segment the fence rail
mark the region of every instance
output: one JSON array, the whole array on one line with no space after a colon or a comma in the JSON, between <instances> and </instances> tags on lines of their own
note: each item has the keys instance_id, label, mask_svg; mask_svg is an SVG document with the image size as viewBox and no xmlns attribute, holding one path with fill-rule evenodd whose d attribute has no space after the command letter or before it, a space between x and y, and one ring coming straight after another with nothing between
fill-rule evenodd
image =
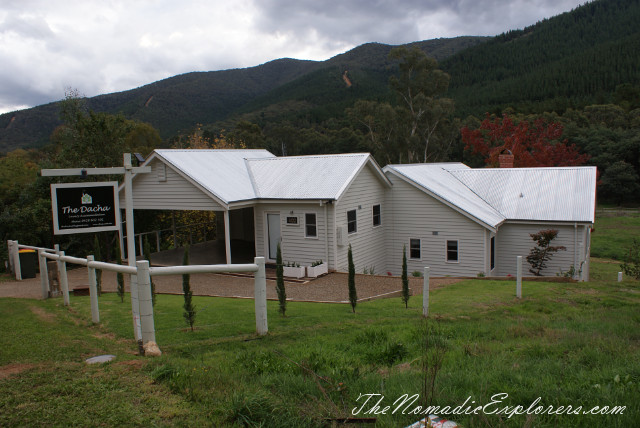
<instances>
[{"instance_id":1,"label":"fence rail","mask_svg":"<svg viewBox=\"0 0 640 428\"><path fill-rule=\"evenodd\" d=\"M92 319L93 323L99 323L99 316L98 295L96 277L96 270L106 270L131 275L131 283L137 280L137 300L139 307L132 306L132 315L134 322L134 333L137 324L140 328L141 340L145 344L151 341L155 342L155 332L151 288L151 276L175 275L200 273L249 272L254 272L256 331L260 336L268 333L268 327L266 307L266 286L265 259L261 257L256 257L253 264L196 265L165 267L150 267L147 260L137 261L135 267L124 265L95 261L93 255L82 258L65 255L64 251L60 251L58 246L54 249L27 246L20 244L16 241L8 241L11 263L16 274L16 279L21 281L20 269L19 248L37 249L43 300L49 297L50 287L46 259L56 261L65 306L70 305L69 290L66 263L84 266L88 269ZM132 290L132 302L135 296Z\"/></svg>"}]
</instances>

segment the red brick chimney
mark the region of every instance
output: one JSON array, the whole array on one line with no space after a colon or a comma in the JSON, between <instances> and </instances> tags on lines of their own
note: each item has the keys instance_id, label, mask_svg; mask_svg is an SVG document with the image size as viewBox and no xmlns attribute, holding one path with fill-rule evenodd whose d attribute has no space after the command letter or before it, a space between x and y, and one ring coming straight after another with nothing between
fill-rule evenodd
<instances>
[{"instance_id":1,"label":"red brick chimney","mask_svg":"<svg viewBox=\"0 0 640 428\"><path fill-rule=\"evenodd\" d=\"M499 167L502 168L513 168L514 166L514 156L510 150L506 149L499 154Z\"/></svg>"}]
</instances>

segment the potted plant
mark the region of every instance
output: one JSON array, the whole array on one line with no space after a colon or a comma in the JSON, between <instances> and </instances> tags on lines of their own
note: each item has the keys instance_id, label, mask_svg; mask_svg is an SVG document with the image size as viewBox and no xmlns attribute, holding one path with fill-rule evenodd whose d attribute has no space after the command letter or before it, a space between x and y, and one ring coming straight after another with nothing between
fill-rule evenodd
<instances>
[{"instance_id":1,"label":"potted plant","mask_svg":"<svg viewBox=\"0 0 640 428\"><path fill-rule=\"evenodd\" d=\"M314 278L324 274L328 273L328 265L321 260L317 260L319 261L313 262L310 267L309 265L307 268L307 277L311 277Z\"/></svg>"},{"instance_id":2,"label":"potted plant","mask_svg":"<svg viewBox=\"0 0 640 428\"><path fill-rule=\"evenodd\" d=\"M284 269L284 276L286 277L303 278L305 275L305 268L300 266L299 263L295 262L287 262L285 266L283 267Z\"/></svg>"}]
</instances>

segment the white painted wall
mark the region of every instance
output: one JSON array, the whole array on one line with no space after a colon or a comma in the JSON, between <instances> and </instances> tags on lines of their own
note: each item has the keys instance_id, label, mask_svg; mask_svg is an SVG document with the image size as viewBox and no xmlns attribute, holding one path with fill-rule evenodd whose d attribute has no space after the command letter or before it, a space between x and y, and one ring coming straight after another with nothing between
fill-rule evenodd
<instances>
[{"instance_id":1,"label":"white painted wall","mask_svg":"<svg viewBox=\"0 0 640 428\"><path fill-rule=\"evenodd\" d=\"M156 158L150 162L152 172L135 176L133 182L133 193L134 209L188 210L222 211L223 208L199 188L184 178L168 166L164 167L162 162ZM124 192L120 192L120 206L124 208ZM166 176L166 180L159 180L162 175Z\"/></svg>"},{"instance_id":2,"label":"white painted wall","mask_svg":"<svg viewBox=\"0 0 640 428\"><path fill-rule=\"evenodd\" d=\"M336 220L336 225L343 228L345 235L345 245L337 247L338 261L338 271L348 271L348 245L351 244L356 273L362 273L365 268L374 270L376 274L385 274L387 266L387 246L385 240L385 231L389 226L391 222L386 201L386 193L391 190L372 169L368 164L363 168L337 203ZM349 234L347 227L347 213L351 210L356 210L357 226L357 232ZM373 205L381 204L382 222L380 226L373 226Z\"/></svg>"},{"instance_id":3,"label":"white painted wall","mask_svg":"<svg viewBox=\"0 0 640 428\"><path fill-rule=\"evenodd\" d=\"M393 182L393 190L388 194L387 205L392 222L391 227L387 229L386 240L389 249L387 270L396 275L401 275L403 245L406 245L409 275L414 271L423 271L424 267L430 267L431 276L468 276L475 277L480 272L486 272L486 266L489 262L489 255L484 253L488 245L484 227L430 196L421 190L388 172L387 177ZM446 262L446 240L458 240L459 262ZM409 259L409 243L411 238L421 239L421 258L417 260Z\"/></svg>"},{"instance_id":4,"label":"white painted wall","mask_svg":"<svg viewBox=\"0 0 640 428\"><path fill-rule=\"evenodd\" d=\"M332 217L331 204L328 208L329 214L329 227L326 226L324 212L325 208L317 201L313 203L261 203L256 205L255 210L256 240L256 256L268 258L267 238L266 217L267 213L279 213L281 225L281 249L284 262L296 262L303 266L309 265L315 261L320 260L326 261L325 250L325 241L329 231L329 246L330 258L332 254L332 236L330 227ZM317 238L311 238L305 237L305 213L316 213L316 221ZM294 216L298 218L298 226L286 225L286 216Z\"/></svg>"},{"instance_id":5,"label":"white painted wall","mask_svg":"<svg viewBox=\"0 0 640 428\"><path fill-rule=\"evenodd\" d=\"M579 264L585 259L585 232L584 225L579 224L576 230L572 224L526 223L507 222L498 229L497 238L499 262L497 276L516 275L516 256L523 256L523 276L534 276L528 270L532 267L525 261L535 243L529 235L545 229L555 229L559 231L558 236L552 241L551 246L565 246L568 250L555 253L547 264L547 268L541 272L543 276L554 276L561 272L567 272L574 263L574 256ZM573 245L576 240L577 246Z\"/></svg>"}]
</instances>

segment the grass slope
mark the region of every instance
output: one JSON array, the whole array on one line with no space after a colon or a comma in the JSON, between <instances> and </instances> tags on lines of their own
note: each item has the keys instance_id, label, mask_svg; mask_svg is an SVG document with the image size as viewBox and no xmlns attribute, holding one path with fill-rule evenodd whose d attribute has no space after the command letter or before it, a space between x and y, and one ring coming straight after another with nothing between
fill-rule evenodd
<instances>
[{"instance_id":1,"label":"grass slope","mask_svg":"<svg viewBox=\"0 0 640 428\"><path fill-rule=\"evenodd\" d=\"M527 419L526 415L461 415L449 417L468 427L481 426L634 426L640 416L640 318L637 309L640 299L640 282L628 280L617 284L611 265L595 260L592 264L592 283L524 283L522 300L514 299L515 282L470 280L431 292L431 316L427 327L421 318L420 297L414 296L405 310L400 298L361 303L353 315L348 305L289 302L286 319L277 314L277 302L268 302L270 334L257 338L252 300L194 297L199 316L195 333L188 331L182 317L182 296L160 295L155 310L157 340L165 355L156 359L142 359L129 354L134 350L128 302L120 303L115 295L104 295L100 301L102 325L91 326L89 297L73 298L70 311L60 306L60 300L39 301L0 299L0 374L13 365L28 365L22 372L0 378L0 426L93 424L103 420L109 425L211 424L217 426L323 426L327 417L345 417L362 404L359 394L375 393L384 395L383 405L391 405L400 395L422 393L425 330L446 354L436 380L435 404L457 406L468 398L483 406L497 393L509 394L501 406L528 405L539 397L543 406L627 406L622 415L537 415ZM377 417L377 427L406 426L419 417L389 410L383 415L364 414L369 405L358 416ZM118 356L115 362L97 367L83 365L84 357L110 352Z\"/></svg>"}]
</instances>

